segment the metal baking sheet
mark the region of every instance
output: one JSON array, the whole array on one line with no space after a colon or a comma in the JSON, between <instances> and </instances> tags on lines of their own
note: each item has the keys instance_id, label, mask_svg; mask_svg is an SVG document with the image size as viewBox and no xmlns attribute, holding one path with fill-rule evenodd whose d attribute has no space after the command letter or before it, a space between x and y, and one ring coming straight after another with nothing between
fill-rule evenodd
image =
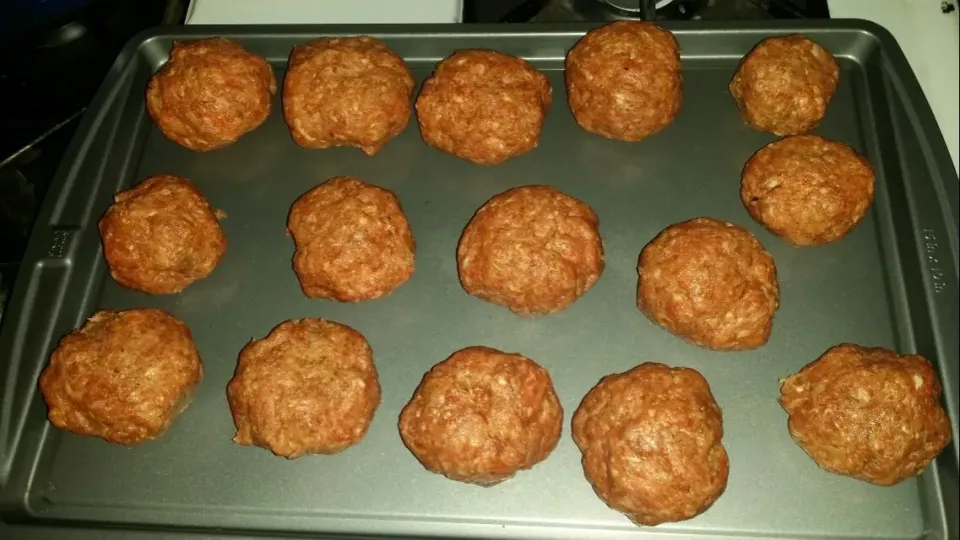
<instances>
[{"instance_id":1,"label":"metal baking sheet","mask_svg":"<svg viewBox=\"0 0 960 540\"><path fill-rule=\"evenodd\" d=\"M589 26L199 27L153 30L134 39L123 51L91 106L59 172L35 231L0 336L3 401L0 422L0 534L2 538L67 538L310 537L635 538L957 538L958 449L954 442L921 477L887 489L822 472L790 439L778 400L778 379L797 370L834 344L848 341L922 353L938 366L956 441L958 412L958 184L946 148L922 92L893 37L877 25L853 21L778 23L670 23L682 48L685 97L679 118L662 133L636 144L604 140L577 127L566 105L561 59ZM165 140L146 116L143 91L151 74L165 61L173 40L222 34L267 57L281 79L291 47L320 35L375 34L404 56L420 81L437 61L459 48L489 47L528 58L549 75L556 95L538 149L501 165L486 168L440 153L422 143L415 123L372 159L355 149L307 150L294 145L281 118L279 96L268 122L232 146L209 153L194 153ZM790 248L751 221L738 199L739 174L747 157L774 138L744 126L726 87L741 56L765 36L801 31L841 58L841 84L818 133L851 144L877 166L877 201L862 224L837 245L805 249ZM708 512L690 521L640 529L599 501L582 475L579 453L569 435L569 419L585 392L605 374L624 371L644 360L694 367L706 375L722 408L731 469L728 490ZM487 489L457 483L425 471L400 442L396 417L425 371L457 349L476 343L521 352L549 368L566 413L563 439L547 461L501 485ZM58 339L99 308L163 307L191 326L207 372L194 402L162 439L131 449L51 429L36 381ZM363 443L336 456L312 456L290 461L230 441L235 432L224 392L242 346L284 320L307 316L331 318L359 329L372 344L383 387L383 403ZM666 225L697 216L712 216L744 225L758 235L777 260L783 300L769 344L752 352L716 353L688 345L651 324L635 307L636 262L639 249ZM455 249L462 228L482 202L509 187L548 183L590 204L600 216L608 266L599 283L570 309L552 316L527 320L463 293L456 278ZM288 209L299 194L335 175L353 175L398 192L419 245L413 279L387 298L353 306L303 297L291 267L293 244L283 231ZM106 273L95 223L116 192L161 171L187 176L229 217L223 223L230 247L215 273L175 296L149 296L120 288Z\"/></svg>"}]
</instances>

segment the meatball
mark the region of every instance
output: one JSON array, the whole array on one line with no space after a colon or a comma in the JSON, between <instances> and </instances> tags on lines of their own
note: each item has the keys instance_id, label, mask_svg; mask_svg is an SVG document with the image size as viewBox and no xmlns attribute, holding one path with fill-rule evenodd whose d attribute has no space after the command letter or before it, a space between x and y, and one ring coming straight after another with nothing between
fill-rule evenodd
<instances>
[{"instance_id":1,"label":"meatball","mask_svg":"<svg viewBox=\"0 0 960 540\"><path fill-rule=\"evenodd\" d=\"M354 445L364 437L380 404L381 392L370 346L362 335L348 326L320 319L307 318L285 321L273 329L265 339L251 341L240 353L236 373L227 386L228 401L237 429L234 443L261 446L279 456L291 459L310 453L334 454Z\"/></svg>"},{"instance_id":2,"label":"meatball","mask_svg":"<svg viewBox=\"0 0 960 540\"><path fill-rule=\"evenodd\" d=\"M130 189L119 193L100 221L99 228L105 257L111 276L121 285L151 294L176 294L193 282L206 277L212 272L226 251L227 241L217 219L225 214L213 210L201 192L187 179L172 175L162 174L147 179Z\"/></svg>"},{"instance_id":3,"label":"meatball","mask_svg":"<svg viewBox=\"0 0 960 540\"><path fill-rule=\"evenodd\" d=\"M224 38L217 37L174 43L169 61L149 82L146 94L147 110L162 133L169 139L191 150L208 151L231 144L263 123L270 114L272 98L276 91L276 79L270 66L264 58L247 51L239 44Z\"/></svg>"},{"instance_id":4,"label":"meatball","mask_svg":"<svg viewBox=\"0 0 960 540\"><path fill-rule=\"evenodd\" d=\"M552 89L546 76L522 59L499 52L486 50L463 50L455 53L438 64L433 75L424 82L416 103L417 117L422 137L428 145L461 158L483 165L499 164L514 156L530 151L537 146L542 126L552 100Z\"/></svg>"},{"instance_id":5,"label":"meatball","mask_svg":"<svg viewBox=\"0 0 960 540\"><path fill-rule=\"evenodd\" d=\"M465 228L457 249L458 272L462 286L469 294L506 307L520 315L544 315L564 310L594 285L604 270L603 246L598 231L598 218L589 206L548 186L525 186L511 189L492 198L479 209Z\"/></svg>"},{"instance_id":6,"label":"meatball","mask_svg":"<svg viewBox=\"0 0 960 540\"><path fill-rule=\"evenodd\" d=\"M721 410L714 399L707 382L698 371L687 368L673 368L657 363L644 363L627 372L605 376L584 398L574 415L572 425L574 439L581 452L585 476L597 494L608 506L625 514L637 524L649 526L692 518L708 509L726 489L729 470L728 456L721 442L723 432Z\"/></svg>"},{"instance_id":7,"label":"meatball","mask_svg":"<svg viewBox=\"0 0 960 540\"><path fill-rule=\"evenodd\" d=\"M296 47L291 55L283 90L283 112L294 141L301 146L309 148L324 148L340 146L351 146L359 148L368 155L373 155L385 146L387 142L405 129L409 121L414 80L403 59L376 38L362 37L320 38Z\"/></svg>"},{"instance_id":8,"label":"meatball","mask_svg":"<svg viewBox=\"0 0 960 540\"><path fill-rule=\"evenodd\" d=\"M774 313L779 306L779 288L773 258L750 232L733 224L709 218L698 218L669 226L643 248L639 258L637 303L640 310L654 322L675 335L702 347L717 350L737 350L757 348L766 343L770 335Z\"/></svg>"},{"instance_id":9,"label":"meatball","mask_svg":"<svg viewBox=\"0 0 960 540\"><path fill-rule=\"evenodd\" d=\"M781 135L799 134L810 130L821 121L836 90L839 76L839 67L833 56L818 44L800 35L781 36L763 40L743 58L734 77L729 84L729 89L746 123L755 129Z\"/></svg>"},{"instance_id":10,"label":"meatball","mask_svg":"<svg viewBox=\"0 0 960 540\"><path fill-rule=\"evenodd\" d=\"M405 214L396 196L391 191L345 176L331 179L315 187L300 197L291 208L287 227L296 244L293 267L306 297L332 299L343 302L356 302L377 298L393 291L409 279L414 271L415 242Z\"/></svg>"},{"instance_id":11,"label":"meatball","mask_svg":"<svg viewBox=\"0 0 960 540\"><path fill-rule=\"evenodd\" d=\"M950 422L940 402L941 385L930 362L918 355L900 355L888 349L842 344L830 348L819 358L782 382L780 402L789 416L788 426L791 436L820 467L830 472L855 478L887 487L919 474L950 442Z\"/></svg>"},{"instance_id":12,"label":"meatball","mask_svg":"<svg viewBox=\"0 0 960 540\"><path fill-rule=\"evenodd\" d=\"M48 418L55 427L81 435L97 436L111 443L134 445L157 438L167 430L173 421L187 406L203 376L202 365L189 328L176 317L157 309L133 309L126 311L98 311L79 329L63 337L39 379L40 391L49 408Z\"/></svg>"},{"instance_id":13,"label":"meatball","mask_svg":"<svg viewBox=\"0 0 960 540\"><path fill-rule=\"evenodd\" d=\"M746 164L742 174L741 199L750 215L769 230L795 246L819 245L836 241L843 237L861 221L874 199L874 173L870 164L845 144L827 140L815 135L796 135L771 143L756 152Z\"/></svg>"},{"instance_id":14,"label":"meatball","mask_svg":"<svg viewBox=\"0 0 960 540\"><path fill-rule=\"evenodd\" d=\"M457 481L489 486L510 478L519 470L528 469L547 458L557 445L562 429L563 412L548 372L532 360L518 354L509 354L487 347L473 346L458 351L429 371L400 415L399 428L403 443L427 469Z\"/></svg>"},{"instance_id":15,"label":"meatball","mask_svg":"<svg viewBox=\"0 0 960 540\"><path fill-rule=\"evenodd\" d=\"M650 22L628 21L616 21L588 32L567 54L565 62L565 77L569 106L578 124L587 131L612 139L627 141L638 141L661 131L673 121L679 111L682 100L682 83L678 42L671 33Z\"/></svg>"}]
</instances>

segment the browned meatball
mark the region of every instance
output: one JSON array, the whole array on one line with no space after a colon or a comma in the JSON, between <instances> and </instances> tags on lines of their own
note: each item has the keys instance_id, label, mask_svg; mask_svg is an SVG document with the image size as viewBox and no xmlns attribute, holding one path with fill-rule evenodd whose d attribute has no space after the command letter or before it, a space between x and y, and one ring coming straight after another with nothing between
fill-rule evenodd
<instances>
[{"instance_id":1,"label":"browned meatball","mask_svg":"<svg viewBox=\"0 0 960 540\"><path fill-rule=\"evenodd\" d=\"M774 262L770 255L750 232L733 224L709 218L698 218L669 226L643 248L639 259L637 304L651 320L677 336L705 348L719 350L736 350L757 348L766 343L771 332L773 317L779 305L779 289Z\"/></svg>"},{"instance_id":2,"label":"browned meatball","mask_svg":"<svg viewBox=\"0 0 960 540\"><path fill-rule=\"evenodd\" d=\"M148 178L127 191L120 192L99 222L99 226L105 257L112 277L121 285L151 294L170 294L179 292L188 285L209 275L226 252L227 241L218 221L223 212L213 210L201 192L186 178L163 174Z\"/></svg>"},{"instance_id":3,"label":"browned meatball","mask_svg":"<svg viewBox=\"0 0 960 540\"><path fill-rule=\"evenodd\" d=\"M287 226L296 243L293 265L305 295L311 298L326 298L344 302L359 302L388 294L408 280L414 271L415 242L405 214L396 196L390 191L351 177L336 177L315 187L300 197L291 208Z\"/></svg>"},{"instance_id":4,"label":"browned meatball","mask_svg":"<svg viewBox=\"0 0 960 540\"><path fill-rule=\"evenodd\" d=\"M743 58L736 73L730 83L729 88L745 122L755 129L781 135L799 134L810 130L821 121L836 90L839 76L839 67L833 56L818 44L800 35L780 36L763 40Z\"/></svg>"},{"instance_id":5,"label":"browned meatball","mask_svg":"<svg viewBox=\"0 0 960 540\"><path fill-rule=\"evenodd\" d=\"M870 164L845 144L827 140L815 135L796 135L769 144L755 153L746 164L742 174L741 200L752 217L773 233L796 246L819 245L839 240L859 223L874 200L874 173Z\"/></svg>"},{"instance_id":6,"label":"browned meatball","mask_svg":"<svg viewBox=\"0 0 960 540\"><path fill-rule=\"evenodd\" d=\"M126 311L98 311L79 329L63 337L51 356L50 363L40 376L40 390L49 408L48 417L53 426L82 435L96 436L113 443L134 445L160 437L187 406L203 375L202 365L189 328L174 316L158 309L134 309Z\"/></svg>"},{"instance_id":7,"label":"browned meatball","mask_svg":"<svg viewBox=\"0 0 960 540\"><path fill-rule=\"evenodd\" d=\"M229 145L264 122L270 113L272 98L276 91L276 81L272 69L264 58L246 51L241 45L225 38L216 37L175 43L171 51L170 59L160 71L150 80L146 94L147 110L160 130L167 138L191 150L206 151Z\"/></svg>"},{"instance_id":8,"label":"browned meatball","mask_svg":"<svg viewBox=\"0 0 960 540\"><path fill-rule=\"evenodd\" d=\"M520 315L544 315L564 310L594 285L604 269L603 247L598 230L598 218L589 206L548 186L525 186L511 189L492 198L479 209L465 228L457 249L458 272L462 286L469 294L506 307Z\"/></svg>"},{"instance_id":9,"label":"browned meatball","mask_svg":"<svg viewBox=\"0 0 960 540\"><path fill-rule=\"evenodd\" d=\"M400 415L399 428L404 444L428 470L458 481L487 486L496 484L513 476L517 471L530 468L547 458L557 445L562 429L563 412L547 371L533 361L519 354L510 354L486 347L474 346L458 351L429 371Z\"/></svg>"},{"instance_id":10,"label":"browned meatball","mask_svg":"<svg viewBox=\"0 0 960 540\"><path fill-rule=\"evenodd\" d=\"M679 46L674 36L668 31L652 23L635 21L616 21L588 32L567 54L565 64L565 79L569 105L578 124L588 131L608 138L627 141L639 141L662 130L673 121L681 106L682 98Z\"/></svg>"},{"instance_id":11,"label":"browned meatball","mask_svg":"<svg viewBox=\"0 0 960 540\"><path fill-rule=\"evenodd\" d=\"M291 459L310 453L333 454L357 443L365 436L380 403L381 392L370 346L362 335L348 326L320 319L307 318L286 321L274 328L265 339L251 341L240 353L236 372L227 389L229 403L237 429L234 443L261 446L279 456Z\"/></svg>"},{"instance_id":12,"label":"browned meatball","mask_svg":"<svg viewBox=\"0 0 960 540\"><path fill-rule=\"evenodd\" d=\"M919 474L951 441L949 418L940 403L941 385L930 362L918 355L900 355L888 349L842 344L830 348L819 358L782 382L780 403L789 415L789 432L796 442L822 469L887 487Z\"/></svg>"},{"instance_id":13,"label":"browned meatball","mask_svg":"<svg viewBox=\"0 0 960 540\"><path fill-rule=\"evenodd\" d=\"M522 59L499 52L486 50L463 50L455 53L438 64L433 75L424 82L416 104L417 116L422 137L428 145L461 158L480 164L489 165L501 163L512 157L536 148L544 120L552 102L552 89L546 76Z\"/></svg>"},{"instance_id":14,"label":"browned meatball","mask_svg":"<svg viewBox=\"0 0 960 540\"><path fill-rule=\"evenodd\" d=\"M306 148L325 148L339 146L354 146L371 156L383 148L387 142L405 129L409 121L414 80L403 59L374 37L320 38L296 47L291 55L283 89L283 106L284 116L295 142Z\"/></svg>"},{"instance_id":15,"label":"browned meatball","mask_svg":"<svg viewBox=\"0 0 960 540\"><path fill-rule=\"evenodd\" d=\"M653 525L692 518L708 509L726 489L729 470L728 456L721 442L723 432L721 410L714 399L707 382L698 371L687 368L673 368L657 363L644 363L627 372L605 376L585 397L572 418L573 437L582 454L582 463L586 477L599 497L610 507L623 513L638 525Z\"/></svg>"}]
</instances>

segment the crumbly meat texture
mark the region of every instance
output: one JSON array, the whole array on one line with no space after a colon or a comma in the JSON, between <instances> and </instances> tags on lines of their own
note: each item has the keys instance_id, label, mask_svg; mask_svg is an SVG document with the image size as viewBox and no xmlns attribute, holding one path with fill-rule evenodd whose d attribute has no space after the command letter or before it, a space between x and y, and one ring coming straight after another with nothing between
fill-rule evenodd
<instances>
[{"instance_id":1,"label":"crumbly meat texture","mask_svg":"<svg viewBox=\"0 0 960 540\"><path fill-rule=\"evenodd\" d=\"M837 241L853 229L862 219L873 202L875 183L874 173L870 163L845 144L827 140L815 135L795 135L769 144L758 151L748 160L742 174L741 199L750 215L769 230L795 246L813 246Z\"/></svg>"},{"instance_id":2,"label":"crumbly meat texture","mask_svg":"<svg viewBox=\"0 0 960 540\"><path fill-rule=\"evenodd\" d=\"M572 424L574 440L582 453L582 463L586 477L599 497L612 508L624 513L637 524L649 526L692 518L708 509L720 496L726 488L729 471L728 457L721 440L723 433L721 410L714 399L707 382L698 371L687 368L673 368L657 363L644 363L629 371L604 377L584 398L574 415Z\"/></svg>"},{"instance_id":3,"label":"crumbly meat texture","mask_svg":"<svg viewBox=\"0 0 960 540\"><path fill-rule=\"evenodd\" d=\"M771 37L762 41L742 59L737 71L729 84L729 89L746 123L755 129L781 135L801 134L812 129L823 119L830 101L835 93L839 77L839 66L833 55L816 43L799 34L781 37Z\"/></svg>"},{"instance_id":4,"label":"crumbly meat texture","mask_svg":"<svg viewBox=\"0 0 960 540\"><path fill-rule=\"evenodd\" d=\"M270 66L264 58L247 51L239 44L225 38L216 37L189 41L176 42L171 50L170 59L149 82L146 94L147 110L162 133L169 139L191 150L208 151L231 144L263 123L270 114L272 99L277 89L276 79Z\"/></svg>"},{"instance_id":5,"label":"crumbly meat texture","mask_svg":"<svg viewBox=\"0 0 960 540\"><path fill-rule=\"evenodd\" d=\"M888 349L842 344L830 348L818 359L782 382L780 402L789 416L788 426L791 436L818 465L828 471L884 486L888 486L917 475L947 446L951 439L949 419L940 402L941 385L931 364L920 355L900 355Z\"/></svg>"},{"instance_id":6,"label":"crumbly meat texture","mask_svg":"<svg viewBox=\"0 0 960 540\"><path fill-rule=\"evenodd\" d=\"M368 155L373 155L385 146L388 141L403 131L409 123L414 80L403 59L374 37L320 38L296 47L291 55L283 88L283 113L294 140L300 146L319 149L338 146L351 146L359 148Z\"/></svg>"},{"instance_id":7,"label":"crumbly meat texture","mask_svg":"<svg viewBox=\"0 0 960 540\"><path fill-rule=\"evenodd\" d=\"M486 50L463 50L455 53L438 64L433 75L424 82L416 104L417 116L422 137L427 144L440 150L475 163L489 165L501 163L512 157L533 150L537 145L543 123L552 101L552 89L546 76L522 59L499 52Z\"/></svg>"},{"instance_id":8,"label":"crumbly meat texture","mask_svg":"<svg viewBox=\"0 0 960 540\"><path fill-rule=\"evenodd\" d=\"M643 248L639 259L637 305L651 320L672 333L702 347L718 350L737 350L757 348L766 343L771 332L774 314L779 306L779 288L773 258L749 231L733 224L709 218L697 218L668 227Z\"/></svg>"},{"instance_id":9,"label":"crumbly meat texture","mask_svg":"<svg viewBox=\"0 0 960 540\"><path fill-rule=\"evenodd\" d=\"M305 318L281 323L264 339L251 341L240 353L236 372L227 389L229 405L237 428L234 443L260 446L290 460L306 454L333 454L359 442L367 432L382 396L370 346L362 335L348 326L320 319Z\"/></svg>"},{"instance_id":10,"label":"crumbly meat texture","mask_svg":"<svg viewBox=\"0 0 960 540\"><path fill-rule=\"evenodd\" d=\"M176 294L192 283L210 275L226 251L227 241L217 219L223 213L213 210L200 191L188 179L165 174L150 177L128 190L119 193L98 224L105 256L112 278L121 285L151 294Z\"/></svg>"},{"instance_id":11,"label":"crumbly meat texture","mask_svg":"<svg viewBox=\"0 0 960 540\"><path fill-rule=\"evenodd\" d=\"M203 376L202 365L189 328L174 316L158 309L133 309L126 311L98 311L81 328L63 337L51 356L50 363L40 376L39 388L48 406L48 418L55 427L78 434L99 437L111 443L134 445L159 437L186 407Z\"/></svg>"},{"instance_id":12,"label":"crumbly meat texture","mask_svg":"<svg viewBox=\"0 0 960 540\"><path fill-rule=\"evenodd\" d=\"M400 415L399 428L404 444L428 470L458 481L488 486L510 478L519 470L528 469L545 459L557 445L562 429L563 412L547 370L522 355L504 353L491 348L475 346L458 351L429 371Z\"/></svg>"},{"instance_id":13,"label":"crumbly meat texture","mask_svg":"<svg viewBox=\"0 0 960 540\"><path fill-rule=\"evenodd\" d=\"M468 293L488 301L505 306L516 313L524 315L543 315L557 312L566 308L593 286L603 272L604 257L597 216L589 206L548 186L525 186L511 189L492 198L480 208L465 228L457 249L458 272L462 286Z\"/></svg>"},{"instance_id":14,"label":"crumbly meat texture","mask_svg":"<svg viewBox=\"0 0 960 540\"><path fill-rule=\"evenodd\" d=\"M304 294L311 298L323 298L346 302L357 302L376 298L390 293L409 279L414 271L415 240L399 201L392 192L351 177L336 177L312 189L299 198L292 207L288 219L288 230L294 239L296 246L293 264Z\"/></svg>"},{"instance_id":15,"label":"crumbly meat texture","mask_svg":"<svg viewBox=\"0 0 960 540\"><path fill-rule=\"evenodd\" d=\"M639 141L662 130L674 120L681 106L683 93L678 43L672 33L652 23L635 21L617 21L590 31L570 50L566 57L564 74L569 106L578 124L589 132L613 139L628 141Z\"/></svg>"}]
</instances>

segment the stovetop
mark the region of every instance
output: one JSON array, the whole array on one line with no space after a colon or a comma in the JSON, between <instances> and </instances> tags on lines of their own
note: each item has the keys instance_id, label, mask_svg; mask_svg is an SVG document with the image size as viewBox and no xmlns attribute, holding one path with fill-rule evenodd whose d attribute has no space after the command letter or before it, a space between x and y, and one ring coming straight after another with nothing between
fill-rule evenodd
<instances>
[{"instance_id":1,"label":"stovetop","mask_svg":"<svg viewBox=\"0 0 960 540\"><path fill-rule=\"evenodd\" d=\"M84 111L123 45L133 35L144 29L178 17L181 0L80 0L49 2L47 8L22 0L4 7L0 38L0 133L0 318L39 207ZM19 18L11 24L23 11L36 16Z\"/></svg>"},{"instance_id":2,"label":"stovetop","mask_svg":"<svg viewBox=\"0 0 960 540\"><path fill-rule=\"evenodd\" d=\"M620 19L691 20L733 20L811 18L829 18L827 0L464 0L464 22L502 22L506 23L529 22L590 22Z\"/></svg>"},{"instance_id":3,"label":"stovetop","mask_svg":"<svg viewBox=\"0 0 960 540\"><path fill-rule=\"evenodd\" d=\"M79 11L75 17L0 40L0 125L0 318L37 212L85 107L125 41L144 28L177 19L184 10L186 0L87 0L96 10ZM642 17L644 4L657 20L695 19L715 20L788 18L824 18L828 16L826 0L464 0L463 22L589 22Z\"/></svg>"}]
</instances>

